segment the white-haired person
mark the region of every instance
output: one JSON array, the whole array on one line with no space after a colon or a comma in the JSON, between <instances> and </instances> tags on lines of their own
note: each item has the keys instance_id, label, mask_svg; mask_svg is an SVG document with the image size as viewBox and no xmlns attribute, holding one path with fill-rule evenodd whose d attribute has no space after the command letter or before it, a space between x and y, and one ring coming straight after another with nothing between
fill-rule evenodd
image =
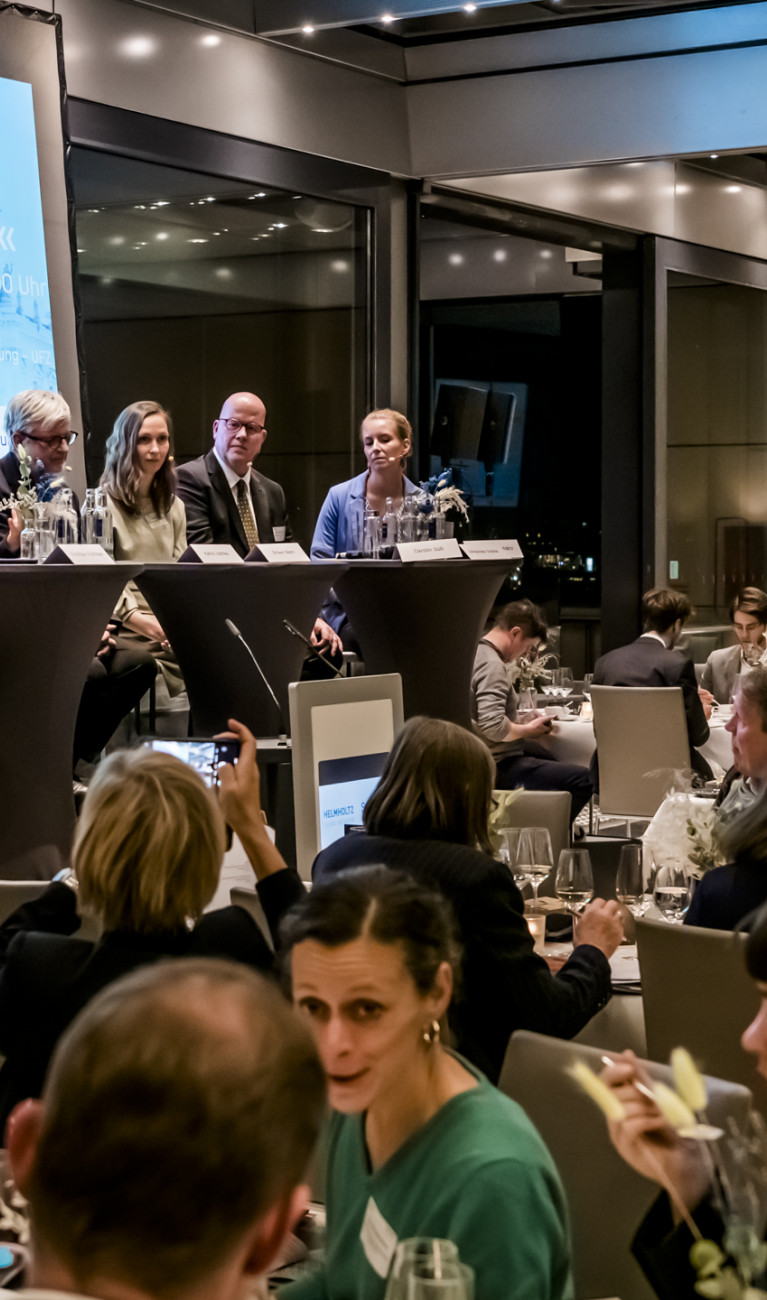
<instances>
[{"instance_id":1,"label":"white-haired person","mask_svg":"<svg viewBox=\"0 0 767 1300\"><path fill-rule=\"evenodd\" d=\"M0 1074L0 1129L11 1108L23 1097L39 1096L54 1047L69 1023L100 989L128 972L159 959L188 956L213 956L237 960L262 971L271 971L274 955L249 912L235 906L204 913L217 888L225 845L225 820L236 830L255 872L259 895L274 936L284 911L305 892L296 872L286 867L261 818L259 781L254 738L244 725L231 721L232 732L242 740L239 761L221 769L219 802L197 773L175 757L143 747L115 752L99 766L87 793L75 833L71 870L64 870L37 899L19 908L0 927L0 1053L6 1058ZM79 938L78 898L83 909L98 920L103 933L96 943Z\"/></svg>"},{"instance_id":2,"label":"white-haired person","mask_svg":"<svg viewBox=\"0 0 767 1300\"><path fill-rule=\"evenodd\" d=\"M79 772L79 763L90 764L97 758L123 717L129 714L154 681L156 669L153 659L138 646L129 646L124 638L113 636L114 627L109 626L104 633L84 683L77 719L73 747L73 771ZM4 417L4 429L12 448L0 461L0 499L17 495L21 482L19 450L22 446L32 463L31 480L45 495L54 494L63 483L68 452L79 435L71 429L71 410L61 394L42 390L26 390L15 395L8 403ZM18 557L23 520L17 509L8 508L0 512L0 559ZM79 511L79 502L73 492L74 507Z\"/></svg>"}]
</instances>

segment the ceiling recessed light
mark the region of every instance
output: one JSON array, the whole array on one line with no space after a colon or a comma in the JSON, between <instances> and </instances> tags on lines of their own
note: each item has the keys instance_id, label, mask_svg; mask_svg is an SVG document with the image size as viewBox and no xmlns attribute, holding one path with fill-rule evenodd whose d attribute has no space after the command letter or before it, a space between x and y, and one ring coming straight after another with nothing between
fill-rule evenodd
<instances>
[{"instance_id":1,"label":"ceiling recessed light","mask_svg":"<svg viewBox=\"0 0 767 1300\"><path fill-rule=\"evenodd\" d=\"M109 238L107 242L113 246L119 246L123 245L126 241L124 236L116 235Z\"/></svg>"},{"instance_id":2,"label":"ceiling recessed light","mask_svg":"<svg viewBox=\"0 0 767 1300\"><path fill-rule=\"evenodd\" d=\"M219 279L231 279L233 274L232 270L227 267L220 267L216 269L215 274Z\"/></svg>"},{"instance_id":3,"label":"ceiling recessed light","mask_svg":"<svg viewBox=\"0 0 767 1300\"><path fill-rule=\"evenodd\" d=\"M187 242L194 244L203 244L209 242L206 238L190 238Z\"/></svg>"},{"instance_id":4,"label":"ceiling recessed light","mask_svg":"<svg viewBox=\"0 0 767 1300\"><path fill-rule=\"evenodd\" d=\"M464 11L468 13L475 13L478 7L476 3L466 3L462 5Z\"/></svg>"},{"instance_id":5,"label":"ceiling recessed light","mask_svg":"<svg viewBox=\"0 0 767 1300\"><path fill-rule=\"evenodd\" d=\"M349 269L349 265L348 261L341 259L331 261L331 269L337 272L344 272Z\"/></svg>"},{"instance_id":6,"label":"ceiling recessed light","mask_svg":"<svg viewBox=\"0 0 767 1300\"><path fill-rule=\"evenodd\" d=\"M719 157L718 153L712 153L709 155L711 159L716 159Z\"/></svg>"},{"instance_id":7,"label":"ceiling recessed light","mask_svg":"<svg viewBox=\"0 0 767 1300\"><path fill-rule=\"evenodd\" d=\"M155 239L159 241L163 241L168 240L169 236L167 232L159 232L155 235Z\"/></svg>"},{"instance_id":8,"label":"ceiling recessed light","mask_svg":"<svg viewBox=\"0 0 767 1300\"><path fill-rule=\"evenodd\" d=\"M386 13L381 16L380 21L384 24L388 24L394 21L394 17L391 13Z\"/></svg>"},{"instance_id":9,"label":"ceiling recessed light","mask_svg":"<svg viewBox=\"0 0 767 1300\"><path fill-rule=\"evenodd\" d=\"M553 255L552 251L549 249L544 249L540 251L540 257L546 260L551 259Z\"/></svg>"},{"instance_id":10,"label":"ceiling recessed light","mask_svg":"<svg viewBox=\"0 0 767 1300\"><path fill-rule=\"evenodd\" d=\"M307 24L302 26L301 31L302 29L303 34L310 35L314 33L315 29L313 25Z\"/></svg>"},{"instance_id":11,"label":"ceiling recessed light","mask_svg":"<svg viewBox=\"0 0 767 1300\"><path fill-rule=\"evenodd\" d=\"M157 208L168 206L170 201L156 200L153 206Z\"/></svg>"},{"instance_id":12,"label":"ceiling recessed light","mask_svg":"<svg viewBox=\"0 0 767 1300\"><path fill-rule=\"evenodd\" d=\"M448 262L452 265L456 266L464 264L465 259L463 255L459 253L451 253L448 257Z\"/></svg>"},{"instance_id":13,"label":"ceiling recessed light","mask_svg":"<svg viewBox=\"0 0 767 1300\"><path fill-rule=\"evenodd\" d=\"M87 249L83 247L78 247L77 250L78 254L81 253L86 253Z\"/></svg>"},{"instance_id":14,"label":"ceiling recessed light","mask_svg":"<svg viewBox=\"0 0 767 1300\"><path fill-rule=\"evenodd\" d=\"M733 184L725 187L725 192L732 194L739 193L742 191L742 186Z\"/></svg>"},{"instance_id":15,"label":"ceiling recessed light","mask_svg":"<svg viewBox=\"0 0 767 1300\"><path fill-rule=\"evenodd\" d=\"M500 263L506 261L508 255L506 251L502 249L494 250L493 256L493 260Z\"/></svg>"},{"instance_id":16,"label":"ceiling recessed light","mask_svg":"<svg viewBox=\"0 0 767 1300\"><path fill-rule=\"evenodd\" d=\"M275 229L283 229L287 228L287 223L281 222L275 222L272 228Z\"/></svg>"},{"instance_id":17,"label":"ceiling recessed light","mask_svg":"<svg viewBox=\"0 0 767 1300\"><path fill-rule=\"evenodd\" d=\"M201 37L200 44L205 47L213 47L218 46L221 42L221 38L218 34L210 33Z\"/></svg>"}]
</instances>

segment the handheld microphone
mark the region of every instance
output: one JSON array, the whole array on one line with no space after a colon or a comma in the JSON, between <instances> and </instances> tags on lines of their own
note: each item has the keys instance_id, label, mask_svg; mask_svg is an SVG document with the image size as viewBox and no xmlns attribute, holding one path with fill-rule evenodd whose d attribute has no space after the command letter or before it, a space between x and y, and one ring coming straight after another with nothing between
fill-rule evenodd
<instances>
[{"instance_id":1,"label":"handheld microphone","mask_svg":"<svg viewBox=\"0 0 767 1300\"><path fill-rule=\"evenodd\" d=\"M302 633L287 619L283 618L283 624L290 634L302 641L307 648L311 656L320 660L328 666L336 677L343 677L342 672L326 658L325 654L314 646L308 638Z\"/></svg>"},{"instance_id":2,"label":"handheld microphone","mask_svg":"<svg viewBox=\"0 0 767 1300\"><path fill-rule=\"evenodd\" d=\"M276 707L278 712L280 731L280 741L287 739L282 709L278 700L252 649L234 622L226 617L225 622L228 630L232 636L242 643L256 668Z\"/></svg>"}]
</instances>

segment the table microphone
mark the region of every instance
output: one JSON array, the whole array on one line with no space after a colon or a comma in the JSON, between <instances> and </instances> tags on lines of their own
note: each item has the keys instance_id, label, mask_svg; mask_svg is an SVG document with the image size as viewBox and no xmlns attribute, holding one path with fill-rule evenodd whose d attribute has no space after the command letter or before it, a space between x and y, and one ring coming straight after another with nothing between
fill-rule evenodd
<instances>
[{"instance_id":1,"label":"table microphone","mask_svg":"<svg viewBox=\"0 0 767 1300\"><path fill-rule=\"evenodd\" d=\"M303 642L312 657L319 659L334 673L336 677L342 677L343 674L316 646L287 619L283 618L283 624L290 634Z\"/></svg>"},{"instance_id":2,"label":"table microphone","mask_svg":"<svg viewBox=\"0 0 767 1300\"><path fill-rule=\"evenodd\" d=\"M278 700L252 649L238 628L230 618L225 619L226 626L231 635L242 643L254 664L278 711L280 730L280 740L286 740L287 736L282 709Z\"/></svg>"}]
</instances>

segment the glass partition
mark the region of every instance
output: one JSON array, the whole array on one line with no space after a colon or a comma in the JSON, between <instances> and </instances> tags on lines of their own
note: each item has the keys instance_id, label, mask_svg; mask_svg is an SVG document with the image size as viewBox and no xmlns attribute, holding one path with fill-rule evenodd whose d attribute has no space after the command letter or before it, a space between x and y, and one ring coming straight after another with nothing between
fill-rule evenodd
<instances>
[{"instance_id":1,"label":"glass partition","mask_svg":"<svg viewBox=\"0 0 767 1300\"><path fill-rule=\"evenodd\" d=\"M79 147L73 150L80 288L90 420L87 456L90 481L100 475L105 442L117 413L133 400L152 398L171 409L179 463L209 450L212 424L226 395L239 390L255 391L266 404L269 436L257 466L285 488L295 534L308 546L316 516L329 486L356 471L356 430L368 404L368 270L369 212L366 208L136 160Z\"/></svg>"},{"instance_id":2,"label":"glass partition","mask_svg":"<svg viewBox=\"0 0 767 1300\"><path fill-rule=\"evenodd\" d=\"M668 584L686 590L696 608L696 623L704 625L728 623L728 602L743 585L767 587L767 294L762 289L668 272L667 499Z\"/></svg>"}]
</instances>

